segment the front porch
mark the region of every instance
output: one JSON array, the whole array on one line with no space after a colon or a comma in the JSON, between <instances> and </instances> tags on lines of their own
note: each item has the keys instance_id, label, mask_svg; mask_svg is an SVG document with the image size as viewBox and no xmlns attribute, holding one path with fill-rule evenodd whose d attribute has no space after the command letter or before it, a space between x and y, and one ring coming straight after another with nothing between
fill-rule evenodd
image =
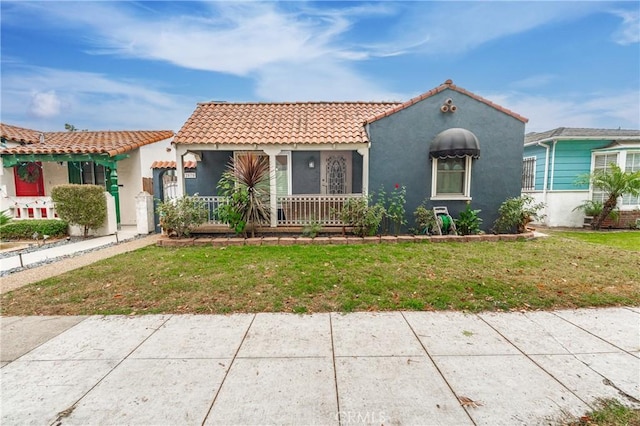
<instances>
[{"instance_id":1,"label":"front porch","mask_svg":"<svg viewBox=\"0 0 640 426\"><path fill-rule=\"evenodd\" d=\"M216 212L221 204L226 202L224 197L218 195L216 185L227 168L238 156L255 155L267 158L269 163L269 197L267 201L270 211L270 222L262 224L263 232L299 232L307 225L318 225L327 233L331 229L341 232L345 225L340 218L344 204L350 199L365 197L368 190L368 145L343 145L335 144L315 145L312 150L308 147L292 145L276 146L244 145L226 146L220 145L178 146L176 168L177 197L183 194L196 195L206 203L209 214L208 222L200 228L200 233L229 232L229 227L216 217ZM188 154L195 155L198 159L196 167L185 173L185 161L183 157Z\"/></svg>"},{"instance_id":2,"label":"front porch","mask_svg":"<svg viewBox=\"0 0 640 426\"><path fill-rule=\"evenodd\" d=\"M277 196L276 210L271 212L271 216L275 219L275 225L265 226L258 228L263 232L300 232L306 225L317 224L322 227L323 232L341 232L346 225L341 219L342 208L349 199L362 198L364 194L335 194L331 195L317 194L297 194L297 195ZM217 196L197 196L206 204L209 215L208 222L198 228L197 233L222 233L229 232L228 226L216 217L216 210L226 201L225 197Z\"/></svg>"}]
</instances>

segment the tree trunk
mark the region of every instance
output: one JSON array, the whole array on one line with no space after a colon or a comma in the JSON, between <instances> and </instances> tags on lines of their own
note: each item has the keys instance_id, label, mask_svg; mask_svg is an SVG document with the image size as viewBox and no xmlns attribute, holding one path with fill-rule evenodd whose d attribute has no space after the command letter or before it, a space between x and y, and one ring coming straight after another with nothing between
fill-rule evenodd
<instances>
[{"instance_id":1,"label":"tree trunk","mask_svg":"<svg viewBox=\"0 0 640 426\"><path fill-rule=\"evenodd\" d=\"M602 210L599 215L595 216L591 224L592 230L599 230L602 224L615 208L617 204L617 200L618 196L615 194L611 194L607 200L604 204Z\"/></svg>"}]
</instances>

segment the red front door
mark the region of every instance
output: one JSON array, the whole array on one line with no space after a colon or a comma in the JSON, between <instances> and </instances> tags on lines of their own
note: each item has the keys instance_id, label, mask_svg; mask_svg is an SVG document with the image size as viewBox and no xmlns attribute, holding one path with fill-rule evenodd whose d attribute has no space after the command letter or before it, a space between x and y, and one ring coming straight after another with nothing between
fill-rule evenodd
<instances>
[{"instance_id":1,"label":"red front door","mask_svg":"<svg viewBox=\"0 0 640 426\"><path fill-rule=\"evenodd\" d=\"M44 189L42 167L41 162L33 162L14 166L14 173L16 196L20 197L21 196L25 197L30 196L44 196Z\"/></svg>"}]
</instances>

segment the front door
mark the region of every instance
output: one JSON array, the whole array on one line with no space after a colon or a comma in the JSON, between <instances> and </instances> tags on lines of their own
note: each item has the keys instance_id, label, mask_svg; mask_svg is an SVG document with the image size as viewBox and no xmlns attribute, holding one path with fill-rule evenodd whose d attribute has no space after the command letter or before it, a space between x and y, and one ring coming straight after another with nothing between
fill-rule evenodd
<instances>
[{"instance_id":1,"label":"front door","mask_svg":"<svg viewBox=\"0 0 640 426\"><path fill-rule=\"evenodd\" d=\"M352 170L351 163L352 160L351 151L321 151L321 194L347 194L351 193Z\"/></svg>"},{"instance_id":2,"label":"front door","mask_svg":"<svg viewBox=\"0 0 640 426\"><path fill-rule=\"evenodd\" d=\"M44 189L42 168L42 164L39 162L30 162L28 163L19 164L14 167L15 192L17 197L33 197L44 196Z\"/></svg>"}]
</instances>

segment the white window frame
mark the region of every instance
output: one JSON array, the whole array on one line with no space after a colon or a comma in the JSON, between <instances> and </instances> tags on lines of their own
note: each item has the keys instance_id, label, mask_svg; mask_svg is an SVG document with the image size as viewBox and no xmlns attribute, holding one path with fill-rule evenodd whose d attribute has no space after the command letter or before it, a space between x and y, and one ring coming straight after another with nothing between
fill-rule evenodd
<instances>
[{"instance_id":1,"label":"white window frame","mask_svg":"<svg viewBox=\"0 0 640 426\"><path fill-rule=\"evenodd\" d=\"M470 194L471 180L472 156L465 156L465 172L463 184L463 191L461 194L453 193L448 193L438 194L437 191L438 159L436 158L432 158L432 175L431 200L460 200L469 201L473 199Z\"/></svg>"},{"instance_id":2,"label":"white window frame","mask_svg":"<svg viewBox=\"0 0 640 426\"><path fill-rule=\"evenodd\" d=\"M626 162L628 154L636 155L640 155L640 151L634 150L621 150L617 151L597 151L592 153L591 166L591 174L596 170L596 157L603 155L616 155L616 163L624 173L626 170ZM624 197L618 198L617 207L621 210L634 210L640 208L640 204L624 204ZM589 199L594 200L594 193L598 193L601 191L594 191L594 187L590 183L589 190ZM597 199L596 201L607 201L605 200Z\"/></svg>"},{"instance_id":3,"label":"white window frame","mask_svg":"<svg viewBox=\"0 0 640 426\"><path fill-rule=\"evenodd\" d=\"M287 194L278 194L281 195L292 195L292 155L290 150L284 150L275 156L287 156ZM245 150L241 151L233 151L234 159L240 156L253 154L260 157L265 157L270 160L269 155L263 151L255 150Z\"/></svg>"},{"instance_id":4,"label":"white window frame","mask_svg":"<svg viewBox=\"0 0 640 426\"><path fill-rule=\"evenodd\" d=\"M631 199L631 195L624 195L620 201L620 208L625 210L629 209L633 210L639 208L640 208L640 196L634 197L637 202L632 204L630 203L625 203L625 200ZM623 156L625 160L621 159L621 167L626 173L627 169L627 161L631 155L636 156L640 156L640 151L625 151ZM637 170L629 170L631 171L635 171Z\"/></svg>"}]
</instances>

